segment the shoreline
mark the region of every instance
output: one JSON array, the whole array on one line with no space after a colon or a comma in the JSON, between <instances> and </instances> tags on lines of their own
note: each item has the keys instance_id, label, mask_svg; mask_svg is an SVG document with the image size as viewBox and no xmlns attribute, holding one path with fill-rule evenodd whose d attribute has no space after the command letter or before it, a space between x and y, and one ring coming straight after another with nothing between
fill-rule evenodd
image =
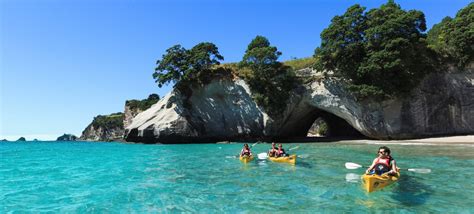
<instances>
[{"instance_id":1,"label":"shoreline","mask_svg":"<svg viewBox=\"0 0 474 214\"><path fill-rule=\"evenodd\" d=\"M461 135L459 136L438 137L422 138L418 139L396 140L372 140L368 139L354 140L343 140L337 142L344 143L351 143L372 144L376 145L380 144L391 145L389 144L408 145L465 145L474 146L474 135Z\"/></svg>"}]
</instances>

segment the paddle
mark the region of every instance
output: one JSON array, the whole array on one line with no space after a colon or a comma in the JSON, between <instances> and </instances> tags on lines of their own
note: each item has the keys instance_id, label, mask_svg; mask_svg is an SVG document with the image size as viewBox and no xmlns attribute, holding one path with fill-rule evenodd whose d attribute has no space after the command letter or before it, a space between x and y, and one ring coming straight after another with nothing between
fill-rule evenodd
<instances>
[{"instance_id":1,"label":"paddle","mask_svg":"<svg viewBox=\"0 0 474 214\"><path fill-rule=\"evenodd\" d=\"M299 147L300 146L296 146L287 150L290 151L295 149L298 149Z\"/></svg>"},{"instance_id":2,"label":"paddle","mask_svg":"<svg viewBox=\"0 0 474 214\"><path fill-rule=\"evenodd\" d=\"M431 171L431 169L417 168L410 168L406 169L403 170L405 170L418 173L430 173ZM363 166L356 163L348 162L346 162L345 165L346 168L349 169L357 169L363 167L368 168L367 166Z\"/></svg>"},{"instance_id":3,"label":"paddle","mask_svg":"<svg viewBox=\"0 0 474 214\"><path fill-rule=\"evenodd\" d=\"M251 148L258 144L259 143L261 142L259 141L256 142L250 146Z\"/></svg>"},{"instance_id":4,"label":"paddle","mask_svg":"<svg viewBox=\"0 0 474 214\"><path fill-rule=\"evenodd\" d=\"M256 156L258 156L258 159L263 160L268 158L268 157L267 153L260 153Z\"/></svg>"}]
</instances>

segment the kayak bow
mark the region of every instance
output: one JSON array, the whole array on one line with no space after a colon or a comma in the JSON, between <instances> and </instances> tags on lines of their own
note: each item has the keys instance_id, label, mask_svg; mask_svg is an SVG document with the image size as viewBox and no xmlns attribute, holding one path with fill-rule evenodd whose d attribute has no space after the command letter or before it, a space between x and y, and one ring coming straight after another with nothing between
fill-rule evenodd
<instances>
[{"instance_id":1,"label":"kayak bow","mask_svg":"<svg viewBox=\"0 0 474 214\"><path fill-rule=\"evenodd\" d=\"M247 163L253 160L255 158L252 156L243 156L239 157L239 160L244 163Z\"/></svg>"},{"instance_id":2,"label":"kayak bow","mask_svg":"<svg viewBox=\"0 0 474 214\"><path fill-rule=\"evenodd\" d=\"M384 174L380 176L381 175L373 174L366 174L362 175L363 185L367 192L371 192L376 191L382 189L387 186L399 180L400 174L398 171L397 174L393 175Z\"/></svg>"}]
</instances>

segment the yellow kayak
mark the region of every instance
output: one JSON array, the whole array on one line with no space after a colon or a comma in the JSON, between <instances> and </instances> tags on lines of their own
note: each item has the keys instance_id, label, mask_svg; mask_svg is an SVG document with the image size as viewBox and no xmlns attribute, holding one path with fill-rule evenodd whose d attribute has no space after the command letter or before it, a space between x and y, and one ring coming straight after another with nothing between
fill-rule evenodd
<instances>
[{"instance_id":1,"label":"yellow kayak","mask_svg":"<svg viewBox=\"0 0 474 214\"><path fill-rule=\"evenodd\" d=\"M296 162L296 155L289 155L291 156L283 157L268 157L269 160L274 162L285 163L295 164Z\"/></svg>"},{"instance_id":2,"label":"yellow kayak","mask_svg":"<svg viewBox=\"0 0 474 214\"><path fill-rule=\"evenodd\" d=\"M243 156L239 157L239 160L244 163L247 163L253 160L255 158L252 156Z\"/></svg>"},{"instance_id":3,"label":"yellow kayak","mask_svg":"<svg viewBox=\"0 0 474 214\"><path fill-rule=\"evenodd\" d=\"M397 174L393 175L384 174L380 176L375 174L369 175L371 174L366 174L362 175L363 185L364 187L369 193L375 191L379 190L399 180L400 174L398 171Z\"/></svg>"}]
</instances>

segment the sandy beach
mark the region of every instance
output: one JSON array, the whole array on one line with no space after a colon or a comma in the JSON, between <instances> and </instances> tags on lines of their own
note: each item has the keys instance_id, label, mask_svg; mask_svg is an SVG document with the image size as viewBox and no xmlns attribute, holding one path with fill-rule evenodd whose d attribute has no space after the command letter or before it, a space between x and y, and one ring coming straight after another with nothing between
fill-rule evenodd
<instances>
[{"instance_id":1,"label":"sandy beach","mask_svg":"<svg viewBox=\"0 0 474 214\"><path fill-rule=\"evenodd\" d=\"M461 136L438 137L428 138L417 139L401 140L390 140L386 141L378 140L356 140L342 141L344 142L355 143L378 144L403 144L407 145L412 144L437 145L474 145L474 135L463 135Z\"/></svg>"}]
</instances>

